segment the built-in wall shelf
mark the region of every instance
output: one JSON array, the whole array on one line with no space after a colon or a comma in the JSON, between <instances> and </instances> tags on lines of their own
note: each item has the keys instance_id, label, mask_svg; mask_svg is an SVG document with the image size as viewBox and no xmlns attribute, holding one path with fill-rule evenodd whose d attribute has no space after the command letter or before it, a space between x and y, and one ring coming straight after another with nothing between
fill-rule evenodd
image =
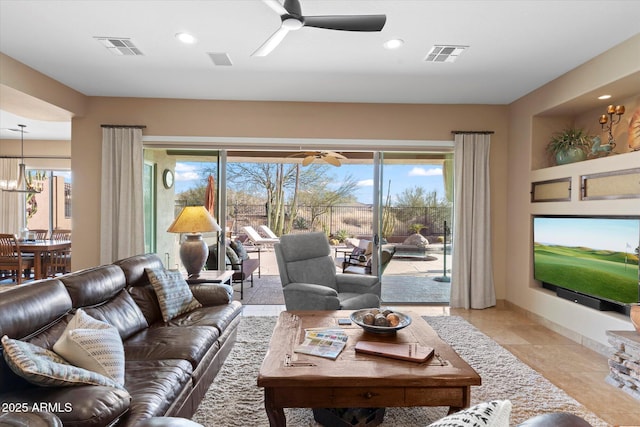
<instances>
[{"instance_id":1,"label":"built-in wall shelf","mask_svg":"<svg viewBox=\"0 0 640 427\"><path fill-rule=\"evenodd\" d=\"M638 215L640 211L640 151L618 154L612 154L606 157L563 165L534 170L530 172L532 214L543 214L547 213L560 214L603 214Z\"/></svg>"}]
</instances>

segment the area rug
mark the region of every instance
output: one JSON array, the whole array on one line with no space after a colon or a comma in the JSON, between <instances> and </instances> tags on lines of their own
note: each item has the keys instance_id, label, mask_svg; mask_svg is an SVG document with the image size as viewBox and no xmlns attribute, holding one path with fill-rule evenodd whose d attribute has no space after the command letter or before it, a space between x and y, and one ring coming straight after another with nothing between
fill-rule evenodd
<instances>
[{"instance_id":1,"label":"area rug","mask_svg":"<svg viewBox=\"0 0 640 427\"><path fill-rule=\"evenodd\" d=\"M437 281L432 277L404 276L394 275L392 276L383 276L381 295L381 299L385 305L394 304L414 304L418 303L424 305L432 304L437 305L448 305L450 298L450 283Z\"/></svg>"},{"instance_id":2,"label":"area rug","mask_svg":"<svg viewBox=\"0 0 640 427\"><path fill-rule=\"evenodd\" d=\"M426 321L481 375L483 384L471 390L472 404L497 399L510 399L513 405L510 425L516 425L533 416L547 412L566 411L583 417L595 427L607 427L606 423L532 369L520 361L512 354L460 317L425 317ZM276 317L244 317L239 327L237 342L192 419L206 426L268 426L263 400L263 390L256 386L257 375L276 321ZM387 408L382 426L406 427L425 426L447 414L447 407L429 408ZM314 421L311 409L292 408L285 410L288 426L320 426Z\"/></svg>"},{"instance_id":3,"label":"area rug","mask_svg":"<svg viewBox=\"0 0 640 427\"><path fill-rule=\"evenodd\" d=\"M234 284L234 300L239 301L245 305L283 305L285 304L280 277L275 275L263 275L259 278L256 273L254 276L254 285L252 288L250 280L246 280L244 284L244 294L242 299L240 299L240 284Z\"/></svg>"}]
</instances>

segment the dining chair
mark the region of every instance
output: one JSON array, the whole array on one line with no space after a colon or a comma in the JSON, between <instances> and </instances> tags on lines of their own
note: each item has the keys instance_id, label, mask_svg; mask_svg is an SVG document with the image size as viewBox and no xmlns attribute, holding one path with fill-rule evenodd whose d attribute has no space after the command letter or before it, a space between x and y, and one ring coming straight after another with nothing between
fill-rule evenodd
<instances>
[{"instance_id":1,"label":"dining chair","mask_svg":"<svg viewBox=\"0 0 640 427\"><path fill-rule=\"evenodd\" d=\"M65 229L54 229L51 236L51 240L71 240L71 230Z\"/></svg>"},{"instance_id":2,"label":"dining chair","mask_svg":"<svg viewBox=\"0 0 640 427\"><path fill-rule=\"evenodd\" d=\"M33 255L22 254L20 250L20 245L14 234L0 234L0 270L4 270L14 272L11 277L15 277L15 281L19 286L22 282L22 276L25 271L30 272L34 266L34 260Z\"/></svg>"},{"instance_id":3,"label":"dining chair","mask_svg":"<svg viewBox=\"0 0 640 427\"><path fill-rule=\"evenodd\" d=\"M49 252L46 259L45 264L46 277L54 277L59 274L62 275L69 273L71 270L71 248L66 248L64 249L57 249Z\"/></svg>"},{"instance_id":4,"label":"dining chair","mask_svg":"<svg viewBox=\"0 0 640 427\"><path fill-rule=\"evenodd\" d=\"M31 228L30 233L32 233L36 240L44 240L48 238L49 233L47 229L32 229Z\"/></svg>"}]
</instances>

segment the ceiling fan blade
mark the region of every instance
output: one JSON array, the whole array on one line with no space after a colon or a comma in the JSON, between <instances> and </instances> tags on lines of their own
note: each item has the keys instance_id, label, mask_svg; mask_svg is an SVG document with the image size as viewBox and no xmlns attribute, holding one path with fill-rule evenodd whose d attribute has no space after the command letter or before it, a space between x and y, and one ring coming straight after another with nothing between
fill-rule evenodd
<instances>
[{"instance_id":1,"label":"ceiling fan blade","mask_svg":"<svg viewBox=\"0 0 640 427\"><path fill-rule=\"evenodd\" d=\"M331 156L323 156L322 158L328 163L334 166L338 166L337 167L341 166L341 163L339 159L335 157Z\"/></svg>"},{"instance_id":2,"label":"ceiling fan blade","mask_svg":"<svg viewBox=\"0 0 640 427\"><path fill-rule=\"evenodd\" d=\"M313 162L315 158L315 156L311 155L306 157L305 157L302 162L302 166L307 166Z\"/></svg>"},{"instance_id":3,"label":"ceiling fan blade","mask_svg":"<svg viewBox=\"0 0 640 427\"><path fill-rule=\"evenodd\" d=\"M287 14L300 17L302 14L301 8L299 0L285 0L284 3L284 8L287 12Z\"/></svg>"},{"instance_id":4,"label":"ceiling fan blade","mask_svg":"<svg viewBox=\"0 0 640 427\"><path fill-rule=\"evenodd\" d=\"M286 27L282 26L251 55L252 56L263 57L267 55L280 44L289 31Z\"/></svg>"},{"instance_id":5,"label":"ceiling fan blade","mask_svg":"<svg viewBox=\"0 0 640 427\"><path fill-rule=\"evenodd\" d=\"M285 8L279 1L275 0L263 0L264 3L280 16L288 14L287 10Z\"/></svg>"},{"instance_id":6,"label":"ceiling fan blade","mask_svg":"<svg viewBox=\"0 0 640 427\"><path fill-rule=\"evenodd\" d=\"M386 15L337 15L333 16L304 16L304 26L328 29L348 31L369 31L367 32L381 31L386 23Z\"/></svg>"},{"instance_id":7,"label":"ceiling fan blade","mask_svg":"<svg viewBox=\"0 0 640 427\"><path fill-rule=\"evenodd\" d=\"M328 152L325 152L327 156L331 156L342 160L347 159L347 157L339 153L331 151L326 151Z\"/></svg>"}]
</instances>

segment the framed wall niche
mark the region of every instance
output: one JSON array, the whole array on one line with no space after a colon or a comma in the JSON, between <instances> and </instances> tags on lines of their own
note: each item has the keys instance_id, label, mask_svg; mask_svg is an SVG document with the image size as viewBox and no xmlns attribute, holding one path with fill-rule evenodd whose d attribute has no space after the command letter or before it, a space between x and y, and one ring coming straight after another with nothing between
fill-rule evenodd
<instances>
[{"instance_id":1,"label":"framed wall niche","mask_svg":"<svg viewBox=\"0 0 640 427\"><path fill-rule=\"evenodd\" d=\"M565 177L556 179L533 182L531 184L531 203L544 202L571 201L571 177Z\"/></svg>"},{"instance_id":2,"label":"framed wall niche","mask_svg":"<svg viewBox=\"0 0 640 427\"><path fill-rule=\"evenodd\" d=\"M580 176L581 186L581 200L625 199L632 198L640 198L640 168L632 168L630 169L585 175Z\"/></svg>"}]
</instances>

